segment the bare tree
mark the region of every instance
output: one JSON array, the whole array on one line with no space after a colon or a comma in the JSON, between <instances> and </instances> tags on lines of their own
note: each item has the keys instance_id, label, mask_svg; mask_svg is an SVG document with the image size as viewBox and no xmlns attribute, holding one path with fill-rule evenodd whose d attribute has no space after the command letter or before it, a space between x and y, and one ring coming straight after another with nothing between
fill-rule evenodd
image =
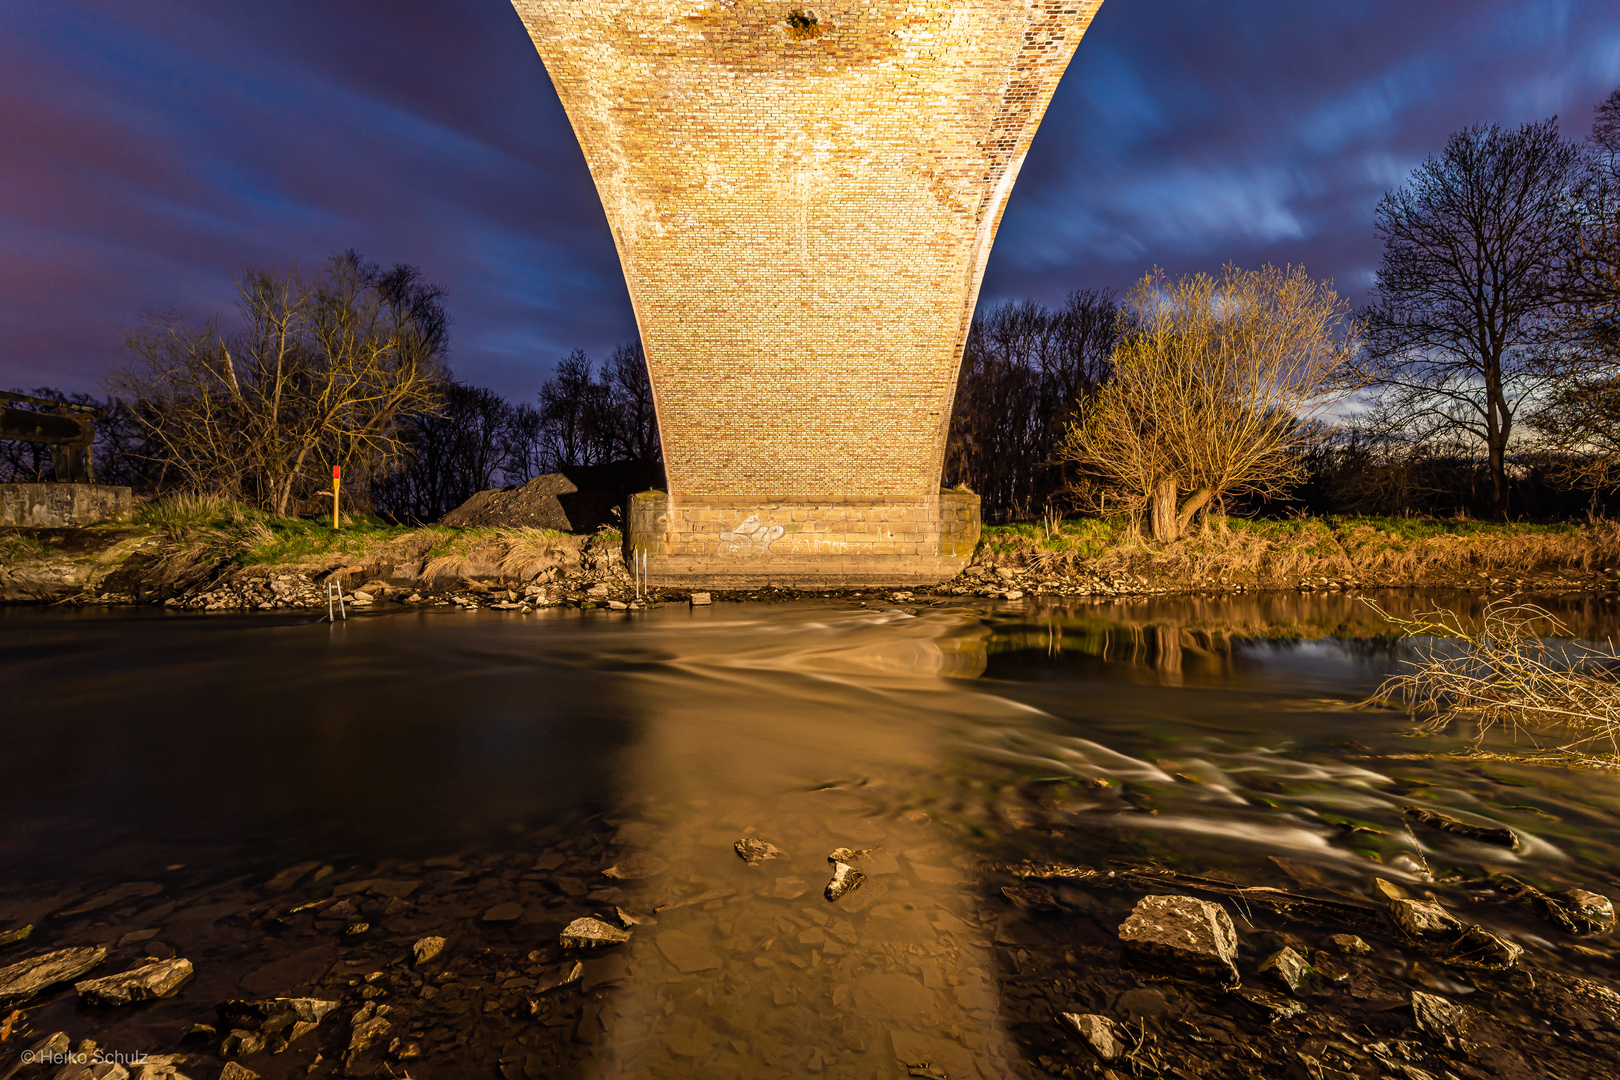
<instances>
[{"instance_id":1,"label":"bare tree","mask_svg":"<svg viewBox=\"0 0 1620 1080\"><path fill-rule=\"evenodd\" d=\"M1564 327L1567 332L1549 367L1557 380L1528 420L1542 436L1544 447L1556 454L1560 479L1596 493L1620 484L1620 92L1618 88L1599 106L1572 201L1574 223Z\"/></svg>"},{"instance_id":2,"label":"bare tree","mask_svg":"<svg viewBox=\"0 0 1620 1080\"><path fill-rule=\"evenodd\" d=\"M602 380L608 386L612 417L609 427L613 434L614 458L652 462L661 460L661 448L650 378L641 342L636 340L618 345L604 367Z\"/></svg>"},{"instance_id":3,"label":"bare tree","mask_svg":"<svg viewBox=\"0 0 1620 1080\"><path fill-rule=\"evenodd\" d=\"M598 376L594 362L583 350L576 350L559 362L553 377L544 383L539 393L539 408L542 455L552 468L602 464L622 460L659 461L661 454L651 386L640 342L619 345Z\"/></svg>"},{"instance_id":4,"label":"bare tree","mask_svg":"<svg viewBox=\"0 0 1620 1080\"><path fill-rule=\"evenodd\" d=\"M442 408L435 412L412 414L402 419L401 436L406 448L398 468L372 486L372 499L379 512L397 521L432 522L479 492L514 480L505 474L512 445L515 408L493 390L451 382L444 387Z\"/></svg>"},{"instance_id":5,"label":"bare tree","mask_svg":"<svg viewBox=\"0 0 1620 1080\"><path fill-rule=\"evenodd\" d=\"M422 282L418 270L401 264L385 272L352 251L329 258L316 279L259 270L245 272L239 285L242 326L229 334L216 322L192 327L173 315L154 318L127 339L136 360L112 378L113 389L126 400L144 428L146 450L166 476L196 490L217 492L285 515L298 497L324 489L331 466L341 466L352 486L365 486L397 464L402 450L399 422L406 414L431 412L439 408L449 330L441 290Z\"/></svg>"},{"instance_id":6,"label":"bare tree","mask_svg":"<svg viewBox=\"0 0 1620 1080\"><path fill-rule=\"evenodd\" d=\"M1161 541L1178 539L1194 515L1215 501L1243 494L1278 495L1304 472L1301 452L1313 435L1313 422L1331 402L1358 341L1347 307L1329 285L1313 280L1300 268L1247 271L1228 265L1219 277L1198 274L1169 281L1158 271L1143 278L1125 301L1126 327L1112 358L1112 377L1087 399L1064 441L1063 455L1087 471L1096 500L1113 500L1134 513L1148 512L1153 536Z\"/></svg>"},{"instance_id":7,"label":"bare tree","mask_svg":"<svg viewBox=\"0 0 1620 1080\"><path fill-rule=\"evenodd\" d=\"M1443 151L1417 167L1403 187L1382 197L1375 214L1384 250L1371 304L1362 313L1368 344L1361 372L1377 387L1373 402L1388 424L1421 439L1466 436L1485 451L1495 516L1506 517L1509 497L1506 460L1519 414L1555 378L1545 363L1559 336L1559 315L1572 227L1569 205L1580 152L1560 137L1555 119L1506 130L1495 125L1469 128L1452 135Z\"/></svg>"}]
</instances>

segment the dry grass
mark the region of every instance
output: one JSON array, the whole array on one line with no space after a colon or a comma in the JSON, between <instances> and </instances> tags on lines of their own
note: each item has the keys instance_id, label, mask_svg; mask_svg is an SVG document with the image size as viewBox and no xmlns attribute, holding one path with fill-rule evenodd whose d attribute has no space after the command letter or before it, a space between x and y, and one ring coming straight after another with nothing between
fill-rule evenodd
<instances>
[{"instance_id":1,"label":"dry grass","mask_svg":"<svg viewBox=\"0 0 1620 1080\"><path fill-rule=\"evenodd\" d=\"M1465 576L1516 577L1532 574L1588 573L1620 565L1620 525L1606 522L1591 526L1498 525L1473 522L1421 523L1391 519L1316 518L1284 521L1219 521L1172 544L1145 541L1126 519L1076 519L1062 523L987 528L978 557L979 562L1023 565L1041 573L1088 572L1105 576L1136 575L1163 586L1195 587L1241 584L1263 587L1293 587L1304 581L1328 580L1371 585L1446 584Z\"/></svg>"},{"instance_id":2,"label":"dry grass","mask_svg":"<svg viewBox=\"0 0 1620 1080\"><path fill-rule=\"evenodd\" d=\"M1599 647L1548 638L1568 638L1569 630L1548 611L1536 605L1509 599L1488 604L1478 621L1465 620L1449 610L1426 612L1407 619L1386 614L1370 601L1364 601L1411 640L1418 656L1381 686L1374 700L1401 704L1436 730L1459 718L1476 722L1480 740L1497 727L1519 736L1551 731L1573 740L1552 749L1556 753L1599 748L1607 755L1620 754L1620 659L1611 644Z\"/></svg>"}]
</instances>

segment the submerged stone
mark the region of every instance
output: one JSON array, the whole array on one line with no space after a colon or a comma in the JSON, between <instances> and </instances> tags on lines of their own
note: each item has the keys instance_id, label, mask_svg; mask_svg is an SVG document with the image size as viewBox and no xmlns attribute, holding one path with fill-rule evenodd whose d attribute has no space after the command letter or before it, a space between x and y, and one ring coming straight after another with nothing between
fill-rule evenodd
<instances>
[{"instance_id":1,"label":"submerged stone","mask_svg":"<svg viewBox=\"0 0 1620 1080\"><path fill-rule=\"evenodd\" d=\"M637 853L602 871L604 876L621 880L642 880L662 874L668 869L668 864L665 860L646 853Z\"/></svg>"},{"instance_id":2,"label":"submerged stone","mask_svg":"<svg viewBox=\"0 0 1620 1080\"><path fill-rule=\"evenodd\" d=\"M1220 904L1185 896L1148 896L1139 901L1118 932L1125 949L1125 957L1136 966L1170 976L1216 982L1233 988L1241 981L1236 965L1237 937L1231 919Z\"/></svg>"},{"instance_id":3,"label":"submerged stone","mask_svg":"<svg viewBox=\"0 0 1620 1080\"><path fill-rule=\"evenodd\" d=\"M223 1027L268 1033L299 1024L317 1024L340 1005L336 1000L312 998L279 997L264 999L232 999L221 1003L215 1008Z\"/></svg>"},{"instance_id":4,"label":"submerged stone","mask_svg":"<svg viewBox=\"0 0 1620 1080\"><path fill-rule=\"evenodd\" d=\"M758 866L762 861L784 858L785 853L773 845L757 838L748 837L737 840L733 845L738 856L751 866Z\"/></svg>"},{"instance_id":5,"label":"submerged stone","mask_svg":"<svg viewBox=\"0 0 1620 1080\"><path fill-rule=\"evenodd\" d=\"M1548 894L1510 875L1493 873L1488 880L1501 893L1522 906L1529 908L1545 921L1569 933L1579 935L1605 933L1615 928L1616 917L1613 905L1608 897L1578 888Z\"/></svg>"},{"instance_id":6,"label":"submerged stone","mask_svg":"<svg viewBox=\"0 0 1620 1080\"><path fill-rule=\"evenodd\" d=\"M1510 848L1518 847L1517 835L1504 826L1485 826L1474 824L1444 813L1418 806L1406 806L1403 813L1408 817L1432 828L1484 843Z\"/></svg>"},{"instance_id":7,"label":"submerged stone","mask_svg":"<svg viewBox=\"0 0 1620 1080\"><path fill-rule=\"evenodd\" d=\"M1392 921L1408 939L1430 954L1455 964L1487 970L1505 970L1514 966L1523 951L1519 945L1476 925L1463 923L1434 902L1400 899L1391 901L1389 911Z\"/></svg>"}]
</instances>

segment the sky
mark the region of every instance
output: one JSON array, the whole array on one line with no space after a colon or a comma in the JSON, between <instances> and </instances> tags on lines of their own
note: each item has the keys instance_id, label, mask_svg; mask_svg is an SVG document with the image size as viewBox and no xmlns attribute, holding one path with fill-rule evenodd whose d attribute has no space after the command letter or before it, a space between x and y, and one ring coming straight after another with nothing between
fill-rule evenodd
<instances>
[{"instance_id":1,"label":"sky","mask_svg":"<svg viewBox=\"0 0 1620 1080\"><path fill-rule=\"evenodd\" d=\"M411 262L448 291L457 377L517 397L531 397L558 358L579 347L600 358L636 332L613 244L582 157L541 63L506 0L0 0L0 387L50 386L94 393L125 358L123 336L149 312L175 311L197 320L232 316L235 278L246 266L315 268L328 253L354 247L379 263ZM1380 253L1372 225L1375 203L1459 127L1560 117L1566 135L1584 137L1595 105L1620 83L1620 2L1592 0L1106 0L1063 79L1014 189L985 277L980 305L1028 297L1057 304L1074 288L1125 288L1155 266L1174 272L1298 262L1359 304L1371 284Z\"/></svg>"}]
</instances>

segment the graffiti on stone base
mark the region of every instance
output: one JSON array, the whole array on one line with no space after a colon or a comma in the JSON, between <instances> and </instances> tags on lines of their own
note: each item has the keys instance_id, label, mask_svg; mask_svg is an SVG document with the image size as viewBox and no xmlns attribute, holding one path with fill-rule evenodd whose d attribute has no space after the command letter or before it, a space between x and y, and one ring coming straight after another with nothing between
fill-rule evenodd
<instances>
[{"instance_id":1,"label":"graffiti on stone base","mask_svg":"<svg viewBox=\"0 0 1620 1080\"><path fill-rule=\"evenodd\" d=\"M750 516L732 530L720 532L718 554L723 557L739 557L751 555L767 555L771 553L771 545L785 534L784 526L761 524L758 514Z\"/></svg>"}]
</instances>

